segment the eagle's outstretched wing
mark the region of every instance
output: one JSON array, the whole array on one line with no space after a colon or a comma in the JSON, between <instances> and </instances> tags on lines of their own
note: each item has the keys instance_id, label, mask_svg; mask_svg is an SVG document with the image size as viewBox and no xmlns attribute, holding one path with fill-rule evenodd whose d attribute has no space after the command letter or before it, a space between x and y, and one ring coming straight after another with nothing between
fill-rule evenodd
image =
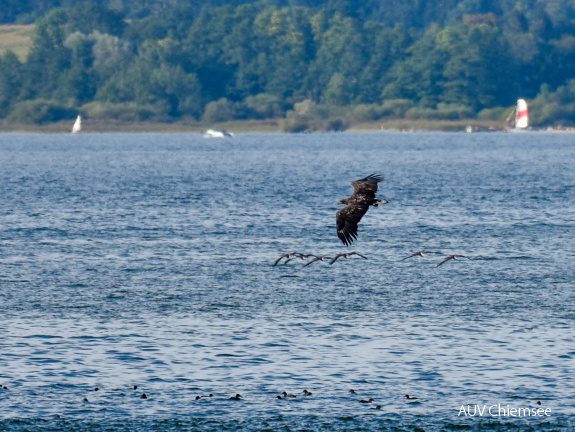
<instances>
[{"instance_id":1,"label":"eagle's outstretched wing","mask_svg":"<svg viewBox=\"0 0 575 432\"><path fill-rule=\"evenodd\" d=\"M351 183L354 188L354 192L352 196L362 194L371 195L374 199L378 187L378 183L383 180L382 176L376 174L372 174L366 177L355 181Z\"/></svg>"},{"instance_id":2,"label":"eagle's outstretched wing","mask_svg":"<svg viewBox=\"0 0 575 432\"><path fill-rule=\"evenodd\" d=\"M336 212L336 219L337 235L345 245L350 245L357 237L358 223L367 211L369 207L368 205L363 205L355 203L350 203L344 208Z\"/></svg>"}]
</instances>

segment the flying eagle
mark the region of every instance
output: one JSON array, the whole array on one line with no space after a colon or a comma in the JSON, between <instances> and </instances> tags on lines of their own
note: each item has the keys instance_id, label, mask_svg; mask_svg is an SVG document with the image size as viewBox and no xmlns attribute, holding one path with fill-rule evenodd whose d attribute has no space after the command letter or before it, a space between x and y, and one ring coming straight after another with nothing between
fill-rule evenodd
<instances>
[{"instance_id":1,"label":"flying eagle","mask_svg":"<svg viewBox=\"0 0 575 432\"><path fill-rule=\"evenodd\" d=\"M340 200L337 204L346 204L346 207L340 210L336 214L336 224L338 236L346 246L350 245L357 237L358 223L369 208L370 205L376 207L380 204L385 204L389 202L384 199L376 199L375 195L377 191L378 183L383 180L380 175L372 174L364 178L358 180L351 183L354 188L354 193L348 198Z\"/></svg>"}]
</instances>

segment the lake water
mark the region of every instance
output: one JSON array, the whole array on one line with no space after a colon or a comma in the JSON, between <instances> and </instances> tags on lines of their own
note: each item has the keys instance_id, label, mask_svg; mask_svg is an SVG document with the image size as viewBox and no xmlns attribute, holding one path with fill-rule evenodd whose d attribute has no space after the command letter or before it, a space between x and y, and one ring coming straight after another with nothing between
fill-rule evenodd
<instances>
[{"instance_id":1,"label":"lake water","mask_svg":"<svg viewBox=\"0 0 575 432\"><path fill-rule=\"evenodd\" d=\"M84 134L78 135L0 134L0 386L0 430L13 431L349 431L372 430L407 431L566 431L575 429L575 136L571 134L378 133L347 134L240 134L229 140L207 139L198 134ZM358 241L346 248L335 235L336 201L352 194L351 181L374 172L385 176L377 195L390 200L388 205L370 209L360 224ZM352 250L366 256L308 265L298 259L273 267L276 258L289 251L329 255ZM544 408L548 416L506 416L504 409ZM436 266L448 254L463 254L466 258ZM406 256L423 249L440 253L402 260ZM284 391L298 395L292 400L276 399ZM475 404L488 410L471 418ZM228 399L239 392L243 400Z\"/></svg>"}]
</instances>

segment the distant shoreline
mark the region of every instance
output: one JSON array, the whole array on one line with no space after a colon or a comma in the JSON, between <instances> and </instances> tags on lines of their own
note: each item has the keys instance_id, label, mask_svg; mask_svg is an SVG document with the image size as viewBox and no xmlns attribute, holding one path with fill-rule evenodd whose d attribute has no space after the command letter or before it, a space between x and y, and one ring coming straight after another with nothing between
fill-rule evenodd
<instances>
[{"instance_id":1,"label":"distant shoreline","mask_svg":"<svg viewBox=\"0 0 575 432\"><path fill-rule=\"evenodd\" d=\"M212 124L188 121L181 121L169 123L153 122L125 122L84 119L82 133L203 133L208 129L225 130L235 133L290 133L281 130L281 120L272 119L266 120L246 120ZM466 132L467 125L474 129L474 133L481 133L500 132L503 128L502 122L493 122L481 120L417 120L396 119L368 122L349 122L345 132L354 133L382 131L395 132ZM41 124L16 124L0 121L0 133L70 133L73 120ZM570 133L575 132L574 128L563 129L533 128L539 132L560 133Z\"/></svg>"},{"instance_id":2,"label":"distant shoreline","mask_svg":"<svg viewBox=\"0 0 575 432\"><path fill-rule=\"evenodd\" d=\"M209 129L225 130L236 133L282 133L280 120L275 119L263 120L252 120L234 121L212 124L202 122L182 121L169 123L151 122L124 122L84 119L82 126L82 133L111 133L115 132L132 133L154 132L159 133L201 133ZM347 132L370 132L382 130L402 132L425 131L464 132L468 125L484 129L493 128L499 131L503 126L496 122L473 120L458 120L454 121L442 120L415 120L395 119L367 122L348 122ZM74 120L42 124L17 124L0 121L0 133L69 133Z\"/></svg>"}]
</instances>

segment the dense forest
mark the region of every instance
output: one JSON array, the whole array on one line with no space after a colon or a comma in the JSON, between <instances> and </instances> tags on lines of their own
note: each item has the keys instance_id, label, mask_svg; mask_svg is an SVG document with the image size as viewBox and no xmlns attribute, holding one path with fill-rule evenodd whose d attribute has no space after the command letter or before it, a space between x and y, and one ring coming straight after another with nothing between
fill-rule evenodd
<instances>
[{"instance_id":1,"label":"dense forest","mask_svg":"<svg viewBox=\"0 0 575 432\"><path fill-rule=\"evenodd\" d=\"M10 122L50 122L74 117L78 112L95 119L172 121L185 118L214 122L238 119L283 118L286 131L314 128L314 122L328 129L341 128L346 118L363 122L387 118L433 119L504 118L519 96L530 100L535 124L575 124L575 1L499 0L453 0L325 1L317 0L248 2L244 1L116 0L97 2L66 0L9 0L0 13L1 22L36 22L33 45L25 63L11 52L0 57L0 118Z\"/></svg>"}]
</instances>

